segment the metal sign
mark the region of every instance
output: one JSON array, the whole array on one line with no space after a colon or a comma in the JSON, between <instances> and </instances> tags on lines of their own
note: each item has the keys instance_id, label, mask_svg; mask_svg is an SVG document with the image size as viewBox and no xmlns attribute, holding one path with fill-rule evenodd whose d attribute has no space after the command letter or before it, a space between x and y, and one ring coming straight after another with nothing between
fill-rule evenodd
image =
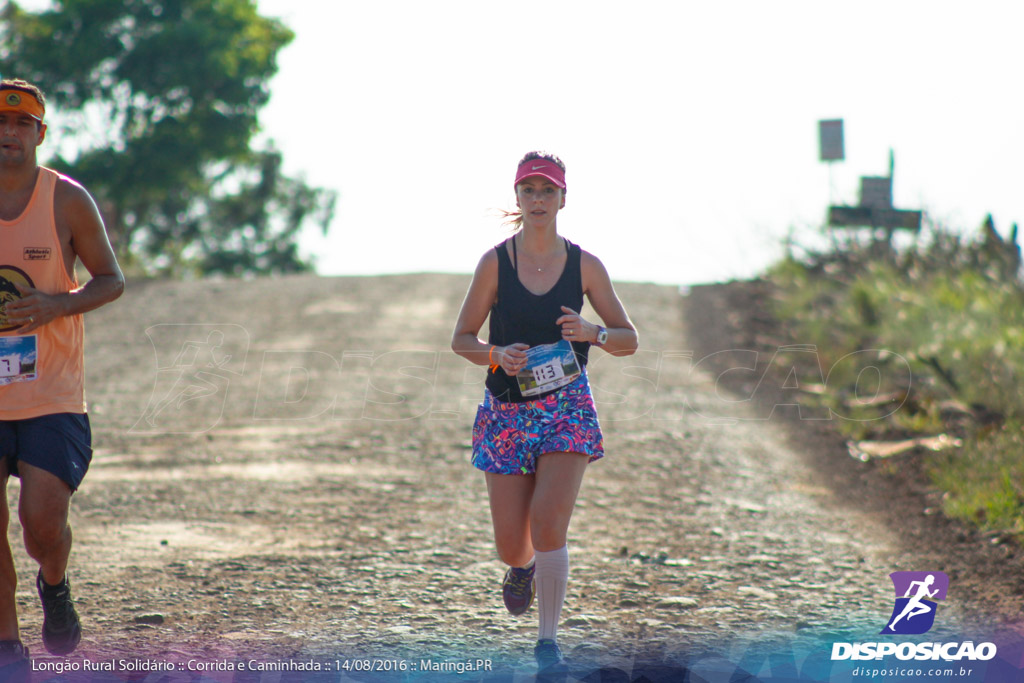
<instances>
[{"instance_id":1,"label":"metal sign","mask_svg":"<svg viewBox=\"0 0 1024 683\"><path fill-rule=\"evenodd\" d=\"M859 206L863 207L879 209L893 209L892 190L892 177L873 177L867 176L861 177L860 194L860 201Z\"/></svg>"},{"instance_id":2,"label":"metal sign","mask_svg":"<svg viewBox=\"0 0 1024 683\"><path fill-rule=\"evenodd\" d=\"M835 119L833 120L825 120L819 121L819 137L820 161L839 161L844 160L845 156L844 150L843 119Z\"/></svg>"},{"instance_id":3,"label":"metal sign","mask_svg":"<svg viewBox=\"0 0 1024 683\"><path fill-rule=\"evenodd\" d=\"M909 230L916 233L920 230L922 219L922 211L875 208L859 206L829 206L828 224L835 227L883 229L890 233L895 230Z\"/></svg>"}]
</instances>

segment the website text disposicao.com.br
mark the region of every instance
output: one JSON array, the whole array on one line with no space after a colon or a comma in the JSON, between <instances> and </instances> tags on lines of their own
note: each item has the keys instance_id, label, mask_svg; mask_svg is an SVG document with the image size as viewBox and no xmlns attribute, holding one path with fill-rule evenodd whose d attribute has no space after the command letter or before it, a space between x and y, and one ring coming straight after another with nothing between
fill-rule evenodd
<instances>
[{"instance_id":1,"label":"website text disposicao.com.br","mask_svg":"<svg viewBox=\"0 0 1024 683\"><path fill-rule=\"evenodd\" d=\"M940 677L945 680L955 677L961 677L966 679L972 676L974 672L974 667L957 666L942 668L919 668L895 666L889 667L874 667L862 666L851 670L851 676L855 678L881 678L902 680L913 679L923 679L935 677Z\"/></svg>"},{"instance_id":2,"label":"website text disposicao.com.br","mask_svg":"<svg viewBox=\"0 0 1024 683\"><path fill-rule=\"evenodd\" d=\"M992 643L987 642L976 645L972 641L940 643L834 643L831 660L878 660L874 664L855 667L850 673L853 678L911 679L923 679L940 677L944 680L959 678L970 678L978 668L977 662L989 661L995 657L998 648ZM889 663L881 660L895 656L899 663ZM923 663L930 659L936 663L930 666ZM915 666L909 660L921 662Z\"/></svg>"}]
</instances>

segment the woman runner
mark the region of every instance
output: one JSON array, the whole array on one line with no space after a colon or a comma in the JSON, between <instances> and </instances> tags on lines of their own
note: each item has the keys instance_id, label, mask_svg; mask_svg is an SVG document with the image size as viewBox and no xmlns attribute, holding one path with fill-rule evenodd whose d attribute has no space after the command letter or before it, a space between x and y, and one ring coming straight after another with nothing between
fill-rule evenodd
<instances>
[{"instance_id":1,"label":"woman runner","mask_svg":"<svg viewBox=\"0 0 1024 683\"><path fill-rule=\"evenodd\" d=\"M531 151L519 163L514 185L518 211L509 214L518 231L481 257L460 312L452 340L452 350L472 363L489 366L483 403L479 406L473 429L473 465L485 472L496 546L500 559L509 566L503 582L503 602L512 615L523 615L537 596L540 631L535 653L540 674L564 674L567 669L555 639L566 590L569 567L567 530L587 463L603 456L602 436L586 373L589 347L593 345L615 355L633 354L639 338L600 260L557 234L557 214L565 206L565 166L557 156ZM603 324L596 324L580 317L584 294ZM488 343L476 336L490 314Z\"/></svg>"}]
</instances>

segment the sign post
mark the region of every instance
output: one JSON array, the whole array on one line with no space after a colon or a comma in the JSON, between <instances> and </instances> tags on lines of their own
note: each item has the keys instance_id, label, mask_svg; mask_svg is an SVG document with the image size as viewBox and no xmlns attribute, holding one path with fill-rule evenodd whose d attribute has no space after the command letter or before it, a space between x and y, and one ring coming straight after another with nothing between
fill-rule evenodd
<instances>
[{"instance_id":1,"label":"sign post","mask_svg":"<svg viewBox=\"0 0 1024 683\"><path fill-rule=\"evenodd\" d=\"M845 159L844 148L843 123L842 119L819 121L819 148L820 160L827 162L841 161Z\"/></svg>"},{"instance_id":2,"label":"sign post","mask_svg":"<svg viewBox=\"0 0 1024 683\"><path fill-rule=\"evenodd\" d=\"M889 175L885 177L861 176L859 203L855 206L833 205L832 162L845 160L843 119L819 120L819 159L829 164L830 180L830 191L828 224L834 227L857 228L869 228L873 231L885 230L887 242L891 242L893 232L898 229L916 232L921 228L922 212L896 209L893 204L892 186L894 171L894 154L890 149L889 166Z\"/></svg>"},{"instance_id":3,"label":"sign post","mask_svg":"<svg viewBox=\"0 0 1024 683\"><path fill-rule=\"evenodd\" d=\"M835 191L833 179L833 162L845 160L845 154L843 128L843 119L832 119L819 121L819 159L828 164L829 174L829 204L833 202Z\"/></svg>"}]
</instances>

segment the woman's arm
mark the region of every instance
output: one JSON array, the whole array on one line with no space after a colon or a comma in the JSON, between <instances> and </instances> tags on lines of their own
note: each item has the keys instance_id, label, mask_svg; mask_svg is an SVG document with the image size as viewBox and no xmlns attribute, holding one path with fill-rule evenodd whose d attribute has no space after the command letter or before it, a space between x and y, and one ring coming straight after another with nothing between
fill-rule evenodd
<instances>
[{"instance_id":1,"label":"woman's arm","mask_svg":"<svg viewBox=\"0 0 1024 683\"><path fill-rule=\"evenodd\" d=\"M638 346L638 334L616 293L606 269L598 258L586 251L581 252L581 270L583 289L591 305L606 327L608 334L607 342L599 347L606 351L615 355L630 355L635 352ZM587 341L596 344L599 326L585 320L576 312L563 306L564 315L555 322L563 326L563 339L571 341Z\"/></svg>"},{"instance_id":2,"label":"woman's arm","mask_svg":"<svg viewBox=\"0 0 1024 683\"><path fill-rule=\"evenodd\" d=\"M480 340L477 335L497 297L498 281L498 264L497 255L493 249L483 255L478 264L468 291L461 308L452 337L451 348L457 354L477 365L500 365L508 375L515 375L526 363L526 350L528 345L519 343L503 346L493 346Z\"/></svg>"}]
</instances>

